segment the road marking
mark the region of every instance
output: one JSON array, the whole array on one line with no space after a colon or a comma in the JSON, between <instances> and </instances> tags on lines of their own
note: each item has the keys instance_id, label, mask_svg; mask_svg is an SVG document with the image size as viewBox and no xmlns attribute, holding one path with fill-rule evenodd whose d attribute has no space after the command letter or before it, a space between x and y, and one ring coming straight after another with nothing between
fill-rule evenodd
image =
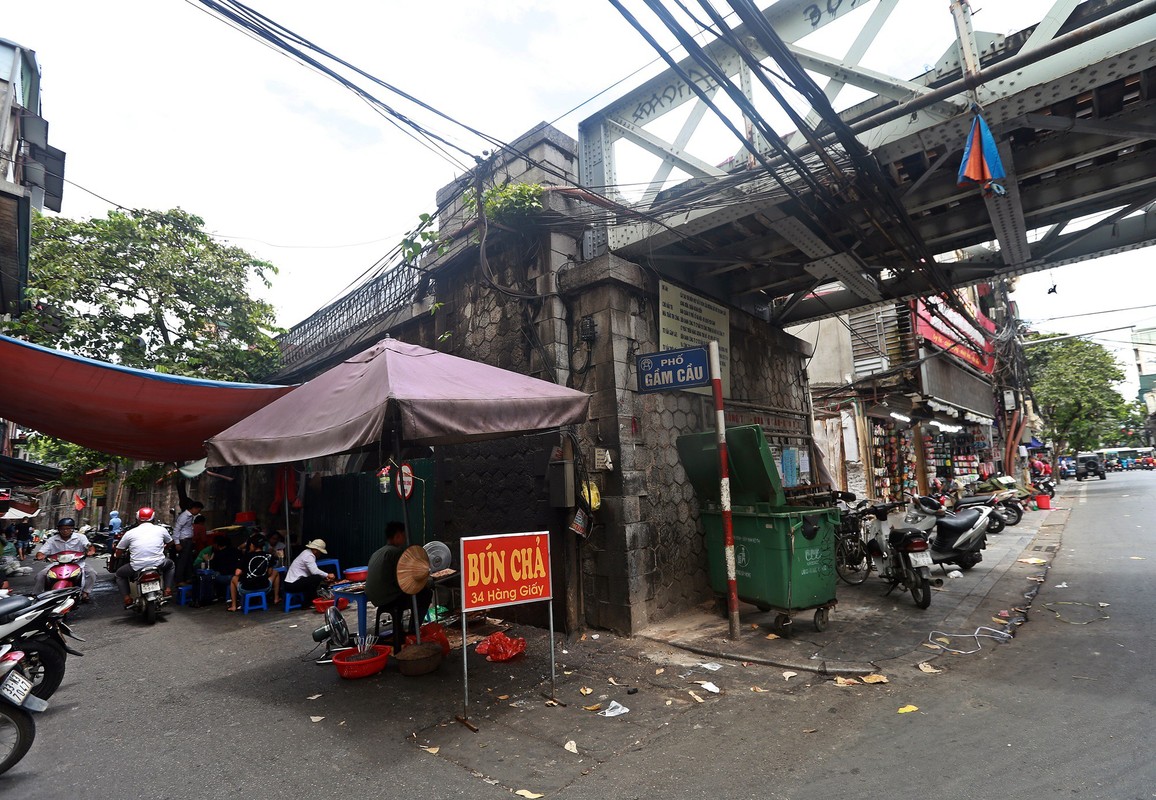
<instances>
[{"instance_id":1,"label":"road marking","mask_svg":"<svg viewBox=\"0 0 1156 800\"><path fill-rule=\"evenodd\" d=\"M1088 485L1084 484L1079 487L1079 495L1078 504L1086 504L1086 494L1087 486Z\"/></svg>"}]
</instances>

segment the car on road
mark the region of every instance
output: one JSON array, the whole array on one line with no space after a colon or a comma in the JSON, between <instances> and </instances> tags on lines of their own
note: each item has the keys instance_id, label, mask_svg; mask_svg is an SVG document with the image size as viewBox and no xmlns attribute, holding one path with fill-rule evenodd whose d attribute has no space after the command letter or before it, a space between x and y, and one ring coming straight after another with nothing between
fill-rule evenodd
<instances>
[{"instance_id":1,"label":"car on road","mask_svg":"<svg viewBox=\"0 0 1156 800\"><path fill-rule=\"evenodd\" d=\"M1104 465L1100 460L1096 453L1078 453L1076 461L1076 472L1075 476L1077 481L1081 481L1086 478L1097 477L1101 480L1106 480L1106 469Z\"/></svg>"}]
</instances>

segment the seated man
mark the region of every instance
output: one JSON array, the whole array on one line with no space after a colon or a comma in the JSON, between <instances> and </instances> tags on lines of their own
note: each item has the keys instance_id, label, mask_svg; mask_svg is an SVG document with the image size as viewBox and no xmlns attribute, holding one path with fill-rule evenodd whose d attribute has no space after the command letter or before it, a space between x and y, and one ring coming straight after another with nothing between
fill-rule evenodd
<instances>
[{"instance_id":1,"label":"seated man","mask_svg":"<svg viewBox=\"0 0 1156 800\"><path fill-rule=\"evenodd\" d=\"M325 572L316 565L316 555L327 555L326 544L322 539L314 539L306 544L304 550L293 560L286 573L281 585L282 590L286 592L302 592L306 604L317 598L317 588L323 583L331 583L337 578L334 574Z\"/></svg>"},{"instance_id":2,"label":"seated man","mask_svg":"<svg viewBox=\"0 0 1156 800\"><path fill-rule=\"evenodd\" d=\"M123 535L117 543L113 557L119 557L127 553L129 557L128 562L116 570L116 581L123 595L125 608L132 608L133 602L129 588L129 582L137 571L158 566L162 570L164 593L164 597L171 597L175 568L174 562L165 556L165 549L172 541L172 537L165 528L152 522L156 513L152 508L144 507L137 512L138 524Z\"/></svg>"},{"instance_id":3,"label":"seated man","mask_svg":"<svg viewBox=\"0 0 1156 800\"><path fill-rule=\"evenodd\" d=\"M393 624L393 642L394 652L400 652L406 633L417 633L413 610L413 597L401 590L397 580L397 566L400 558L407 546L407 538L404 524L393 520L386 525L386 544L372 555L368 563L365 591L367 599L379 609L383 609L390 614ZM432 600L432 589L428 586L416 595L417 601L417 619L424 619ZM406 610L410 612L409 625L402 625Z\"/></svg>"},{"instance_id":4,"label":"seated man","mask_svg":"<svg viewBox=\"0 0 1156 800\"><path fill-rule=\"evenodd\" d=\"M44 561L50 556L66 552L82 553L85 557L94 555L95 549L84 534L75 533L75 520L69 516L58 520L56 532L43 543L34 557L38 561ZM82 570L80 587L82 591L81 602L88 602L95 582L95 575L82 557L78 563ZM40 594L46 590L47 575L51 565L38 574L34 583L34 594Z\"/></svg>"},{"instance_id":5,"label":"seated man","mask_svg":"<svg viewBox=\"0 0 1156 800\"><path fill-rule=\"evenodd\" d=\"M267 535L267 540L265 546L265 551L274 557L272 566L276 567L284 565L285 560L286 546L282 534L278 531L274 530Z\"/></svg>"},{"instance_id":6,"label":"seated man","mask_svg":"<svg viewBox=\"0 0 1156 800\"><path fill-rule=\"evenodd\" d=\"M226 534L220 533L214 536L212 547L213 551L208 568L212 570L211 580L216 589L214 593L218 600L222 595L232 603L232 583L237 571L241 568L242 561L244 556L238 548L232 545L230 537Z\"/></svg>"},{"instance_id":7,"label":"seated man","mask_svg":"<svg viewBox=\"0 0 1156 800\"><path fill-rule=\"evenodd\" d=\"M246 547L242 560L244 566L237 568L234 572L230 586L230 604L228 611L238 611L238 600L241 589L248 591L260 591L272 588L274 605L279 602L279 582L280 576L273 566L273 555L264 552L265 537L260 534L254 534L246 541Z\"/></svg>"}]
</instances>

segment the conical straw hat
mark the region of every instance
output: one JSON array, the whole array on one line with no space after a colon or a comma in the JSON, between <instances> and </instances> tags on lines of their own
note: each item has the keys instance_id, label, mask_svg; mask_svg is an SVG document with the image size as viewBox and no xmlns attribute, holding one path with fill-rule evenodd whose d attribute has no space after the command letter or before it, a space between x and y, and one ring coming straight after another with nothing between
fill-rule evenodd
<instances>
[{"instance_id":1,"label":"conical straw hat","mask_svg":"<svg viewBox=\"0 0 1156 800\"><path fill-rule=\"evenodd\" d=\"M414 595L426 587L430 573L429 556L421 545L410 545L402 554L399 559L397 569L397 578L399 586L404 593Z\"/></svg>"}]
</instances>

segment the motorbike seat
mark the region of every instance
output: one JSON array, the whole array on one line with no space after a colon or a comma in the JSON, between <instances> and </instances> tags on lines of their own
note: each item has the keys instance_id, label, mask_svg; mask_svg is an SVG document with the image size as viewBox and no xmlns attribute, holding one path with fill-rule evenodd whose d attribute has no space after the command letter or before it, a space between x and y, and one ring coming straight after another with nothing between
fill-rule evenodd
<instances>
[{"instance_id":1,"label":"motorbike seat","mask_svg":"<svg viewBox=\"0 0 1156 800\"><path fill-rule=\"evenodd\" d=\"M962 534L974 526L982 514L979 508L968 508L953 515L949 515L941 518L937 522L937 530L948 534Z\"/></svg>"},{"instance_id":2,"label":"motorbike seat","mask_svg":"<svg viewBox=\"0 0 1156 800\"><path fill-rule=\"evenodd\" d=\"M975 495L977 496L972 496L961 498L955 502L955 507L962 507L986 504L991 500L992 495Z\"/></svg>"},{"instance_id":3,"label":"motorbike seat","mask_svg":"<svg viewBox=\"0 0 1156 800\"><path fill-rule=\"evenodd\" d=\"M22 595L16 595L0 599L0 624L7 624L12 622L18 614L33 603L33 598Z\"/></svg>"}]
</instances>

